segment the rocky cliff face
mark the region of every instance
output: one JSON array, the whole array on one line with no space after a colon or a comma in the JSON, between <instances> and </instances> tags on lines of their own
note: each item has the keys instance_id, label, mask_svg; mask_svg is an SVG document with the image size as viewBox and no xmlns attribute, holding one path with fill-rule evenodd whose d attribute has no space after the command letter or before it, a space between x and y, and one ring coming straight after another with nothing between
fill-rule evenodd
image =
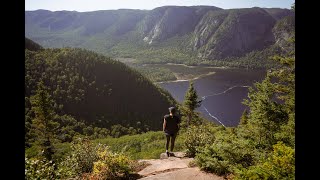
<instances>
[{"instance_id":1,"label":"rocky cliff face","mask_svg":"<svg viewBox=\"0 0 320 180\"><path fill-rule=\"evenodd\" d=\"M289 51L293 50L292 44L288 43L288 41L289 39L294 37L295 33L295 17L293 16L285 16L285 17L279 20L276 24L272 30L275 38L275 44L276 44L284 50Z\"/></svg>"},{"instance_id":2,"label":"rocky cliff face","mask_svg":"<svg viewBox=\"0 0 320 180\"><path fill-rule=\"evenodd\" d=\"M203 22L199 23L194 33L195 34L194 49L201 49L198 56L212 59L220 59L229 56L239 56L253 50L257 50L262 49L274 43L274 38L272 33L272 29L276 21L272 16L262 9L258 8L254 8L250 9L233 10L220 12L211 12L206 15Z\"/></svg>"},{"instance_id":3,"label":"rocky cliff face","mask_svg":"<svg viewBox=\"0 0 320 180\"><path fill-rule=\"evenodd\" d=\"M144 19L142 25L143 33L144 37L143 39L146 43L151 44L155 41L163 41L171 37L176 36L181 36L192 32L199 21L202 17L204 13L208 12L210 10L217 10L220 8L212 7L190 7L168 6L157 8L148 13Z\"/></svg>"}]
</instances>

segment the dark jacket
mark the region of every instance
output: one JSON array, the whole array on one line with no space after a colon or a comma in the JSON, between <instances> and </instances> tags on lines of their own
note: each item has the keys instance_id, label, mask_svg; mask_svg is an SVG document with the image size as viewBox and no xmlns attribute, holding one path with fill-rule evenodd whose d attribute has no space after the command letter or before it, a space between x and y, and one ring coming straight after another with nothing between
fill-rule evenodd
<instances>
[{"instance_id":1,"label":"dark jacket","mask_svg":"<svg viewBox=\"0 0 320 180\"><path fill-rule=\"evenodd\" d=\"M164 132L168 134L173 134L178 132L179 131L179 127L178 124L179 124L181 120L179 119L181 118L175 115L171 116L169 115L165 115L164 118L166 121L166 126Z\"/></svg>"}]
</instances>

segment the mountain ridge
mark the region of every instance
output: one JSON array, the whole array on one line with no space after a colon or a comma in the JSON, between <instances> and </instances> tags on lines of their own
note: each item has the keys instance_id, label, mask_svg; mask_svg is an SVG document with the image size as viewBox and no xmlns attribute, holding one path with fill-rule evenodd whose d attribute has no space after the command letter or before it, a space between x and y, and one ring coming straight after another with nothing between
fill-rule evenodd
<instances>
[{"instance_id":1,"label":"mountain ridge","mask_svg":"<svg viewBox=\"0 0 320 180\"><path fill-rule=\"evenodd\" d=\"M232 57L241 57L248 53L265 49L276 44L279 36L288 38L294 35L290 32L282 32L290 35L283 36L274 28L277 23L287 17L294 16L294 11L288 9L274 8L261 8L223 9L213 6L164 6L149 10L126 9L112 10L103 10L86 12L66 11L51 11L45 10L25 11L25 16L26 24L25 35L45 47L79 47L89 49L107 55L114 57L129 57L145 59L167 59L166 61L185 63L186 59L200 59L200 61L209 60L221 60ZM181 54L180 60L176 54ZM294 30L294 26L289 28Z\"/></svg>"}]
</instances>

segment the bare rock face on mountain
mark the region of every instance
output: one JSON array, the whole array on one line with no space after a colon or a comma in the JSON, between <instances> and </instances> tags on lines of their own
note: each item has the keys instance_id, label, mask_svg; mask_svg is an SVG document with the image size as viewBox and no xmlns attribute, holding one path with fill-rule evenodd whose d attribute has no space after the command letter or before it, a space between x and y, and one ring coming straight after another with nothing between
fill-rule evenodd
<instances>
[{"instance_id":1,"label":"bare rock face on mountain","mask_svg":"<svg viewBox=\"0 0 320 180\"><path fill-rule=\"evenodd\" d=\"M170 6L163 6L165 7L160 7L153 10L147 14L143 21L142 26L144 36L145 36L143 40L147 43L150 44L155 41L162 41L174 36L178 35L180 36L184 35L193 31L200 18L202 17L204 13L210 10L215 10L220 9L215 7L205 7L201 6L197 7Z\"/></svg>"}]
</instances>

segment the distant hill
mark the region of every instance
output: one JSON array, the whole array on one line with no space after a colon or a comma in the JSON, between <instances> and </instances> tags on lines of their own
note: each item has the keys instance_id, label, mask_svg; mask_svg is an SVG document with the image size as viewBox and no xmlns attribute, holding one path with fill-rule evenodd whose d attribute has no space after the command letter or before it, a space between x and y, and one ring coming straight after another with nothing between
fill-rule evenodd
<instances>
[{"instance_id":1,"label":"distant hill","mask_svg":"<svg viewBox=\"0 0 320 180\"><path fill-rule=\"evenodd\" d=\"M27 49L31 51L37 51L43 49L43 47L42 47L38 44L31 40L27 38L25 38L25 49Z\"/></svg>"},{"instance_id":2,"label":"distant hill","mask_svg":"<svg viewBox=\"0 0 320 180\"><path fill-rule=\"evenodd\" d=\"M169 93L156 86L138 72L131 69L123 63L113 60L109 58L87 50L76 48L41 49L43 48L30 40L26 39L25 60L25 85L26 107L30 109L29 97L35 94L36 85L41 79L49 89L50 94L56 103L54 105L58 114L62 115L66 114L71 115L77 120L94 127L109 128L113 125L119 124L125 127L139 128L145 131L150 130L160 130L163 116L167 113L169 106L175 105L175 101ZM34 50L42 49L41 51L34 51Z\"/></svg>"},{"instance_id":3,"label":"distant hill","mask_svg":"<svg viewBox=\"0 0 320 180\"><path fill-rule=\"evenodd\" d=\"M184 63L187 61L195 61L216 60L221 60L232 57L241 57L253 51L260 51L278 44L279 38L290 38L294 29L294 24L291 23L291 29L282 29L280 32L275 26L280 21L294 21L294 12L288 9L270 8L265 8L223 9L212 6L164 6L149 10L133 10L129 9L111 10L105 10L89 12L63 11L57 11L53 12L45 10L25 11L25 35L45 47L79 47L88 49L115 57L131 57L145 60L145 62L173 62Z\"/></svg>"}]
</instances>

